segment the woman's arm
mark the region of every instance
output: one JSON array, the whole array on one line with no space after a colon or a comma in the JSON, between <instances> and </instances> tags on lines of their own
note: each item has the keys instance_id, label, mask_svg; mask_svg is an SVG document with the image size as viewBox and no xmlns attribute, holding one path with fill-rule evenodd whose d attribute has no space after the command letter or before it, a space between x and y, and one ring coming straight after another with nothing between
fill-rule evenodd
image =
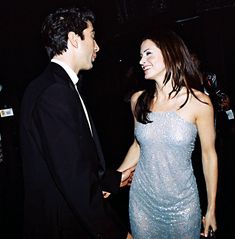
<instances>
[{"instance_id":1,"label":"woman's arm","mask_svg":"<svg viewBox=\"0 0 235 239\"><path fill-rule=\"evenodd\" d=\"M215 135L214 118L214 114L213 107L209 98L209 97L203 94L200 99L209 104L200 103L197 110L196 123L198 130L201 146L203 171L205 179L206 185L208 205L207 206L207 211L204 220L204 234L208 236L209 225L215 231L217 227L216 224L215 210L216 206L216 198L218 175L218 167L217 156L215 148Z\"/></svg>"},{"instance_id":2,"label":"woman's arm","mask_svg":"<svg viewBox=\"0 0 235 239\"><path fill-rule=\"evenodd\" d=\"M135 138L134 141L132 145L130 147L122 163L117 170L117 171L122 173L120 187L123 187L127 185L130 185L135 168L137 163L139 159L140 149L139 145L136 140ZM136 92L131 98L131 106L132 114L134 111L134 107L140 93L141 92ZM109 197L111 193L106 191L103 191L103 194L104 198L108 198ZM134 116L134 120L135 122L135 118Z\"/></svg>"},{"instance_id":3,"label":"woman's arm","mask_svg":"<svg viewBox=\"0 0 235 239\"><path fill-rule=\"evenodd\" d=\"M125 170L133 167L136 166L137 163L139 159L140 151L140 147L138 143L135 138L133 143L130 147L124 159L124 160L117 170L121 172L125 171Z\"/></svg>"},{"instance_id":4,"label":"woman's arm","mask_svg":"<svg viewBox=\"0 0 235 239\"><path fill-rule=\"evenodd\" d=\"M140 147L136 139L134 139L134 141L132 145L130 147L124 159L124 160L117 170L121 172L122 172L127 169L134 167L135 167L139 159L140 151ZM133 114L134 120L134 125L136 121L134 114L134 111L135 105L137 101L139 96L142 92L143 91L139 91L139 92L134 93L131 98L131 109Z\"/></svg>"}]
</instances>

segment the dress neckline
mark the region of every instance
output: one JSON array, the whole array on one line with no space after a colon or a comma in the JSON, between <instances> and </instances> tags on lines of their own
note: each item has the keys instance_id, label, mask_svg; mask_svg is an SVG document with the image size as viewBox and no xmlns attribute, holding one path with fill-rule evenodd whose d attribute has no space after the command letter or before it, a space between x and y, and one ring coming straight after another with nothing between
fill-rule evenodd
<instances>
[{"instance_id":1,"label":"dress neckline","mask_svg":"<svg viewBox=\"0 0 235 239\"><path fill-rule=\"evenodd\" d=\"M177 116L177 118L190 125L195 126L193 127L197 128L195 124L196 123L193 123L185 119L176 112L174 111L150 111L150 113L155 114L172 114Z\"/></svg>"}]
</instances>

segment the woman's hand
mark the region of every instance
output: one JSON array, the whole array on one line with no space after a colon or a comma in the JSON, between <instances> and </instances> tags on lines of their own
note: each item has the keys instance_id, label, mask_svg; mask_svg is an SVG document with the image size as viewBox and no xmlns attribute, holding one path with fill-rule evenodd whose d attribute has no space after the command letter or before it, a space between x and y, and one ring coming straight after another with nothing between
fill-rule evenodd
<instances>
[{"instance_id":1,"label":"woman's hand","mask_svg":"<svg viewBox=\"0 0 235 239\"><path fill-rule=\"evenodd\" d=\"M200 234L206 237L208 236L209 228L210 228L215 232L217 229L215 214L216 213L212 212L208 211L204 217L203 215L202 221L204 228L204 232Z\"/></svg>"},{"instance_id":2,"label":"woman's hand","mask_svg":"<svg viewBox=\"0 0 235 239\"><path fill-rule=\"evenodd\" d=\"M128 239L133 239L133 238L130 233L128 233L127 238Z\"/></svg>"},{"instance_id":3,"label":"woman's hand","mask_svg":"<svg viewBox=\"0 0 235 239\"><path fill-rule=\"evenodd\" d=\"M131 184L133 175L134 173L134 169L135 171L136 166L132 166L134 167L129 168L122 172L122 176L121 180L120 187L123 187Z\"/></svg>"}]
</instances>

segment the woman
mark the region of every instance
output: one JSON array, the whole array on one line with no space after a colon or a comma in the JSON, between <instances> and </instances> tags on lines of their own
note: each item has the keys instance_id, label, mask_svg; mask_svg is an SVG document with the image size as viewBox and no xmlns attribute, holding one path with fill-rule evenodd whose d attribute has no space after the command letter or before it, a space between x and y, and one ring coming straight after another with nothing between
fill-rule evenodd
<instances>
[{"instance_id":1,"label":"woman","mask_svg":"<svg viewBox=\"0 0 235 239\"><path fill-rule=\"evenodd\" d=\"M201 223L201 212L197 187L191 161L191 155L194 148L195 139L198 133L201 143L203 170L206 183L208 203L206 214L203 218L204 230L203 234L207 237L209 228L216 230L215 206L217 186L217 157L215 149L215 135L213 109L209 96L195 89L196 83L200 84L200 74L193 63L189 52L181 38L171 31L145 36L140 48L141 59L140 64L144 72L145 80L151 80L144 90L134 93L131 99L131 105L135 121L135 139L118 171L122 171L137 164L130 190L129 212L132 234L135 239L151 238L156 239L172 238L181 239L195 239L200 237Z\"/></svg>"}]
</instances>

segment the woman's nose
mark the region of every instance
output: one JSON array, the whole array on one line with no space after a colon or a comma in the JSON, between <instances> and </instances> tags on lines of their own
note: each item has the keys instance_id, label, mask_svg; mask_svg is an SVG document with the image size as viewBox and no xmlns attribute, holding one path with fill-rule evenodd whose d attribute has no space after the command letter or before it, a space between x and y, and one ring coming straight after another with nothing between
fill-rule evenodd
<instances>
[{"instance_id":1,"label":"woman's nose","mask_svg":"<svg viewBox=\"0 0 235 239\"><path fill-rule=\"evenodd\" d=\"M139 62L140 65L142 65L146 62L144 58L145 57L141 57L140 61Z\"/></svg>"}]
</instances>

